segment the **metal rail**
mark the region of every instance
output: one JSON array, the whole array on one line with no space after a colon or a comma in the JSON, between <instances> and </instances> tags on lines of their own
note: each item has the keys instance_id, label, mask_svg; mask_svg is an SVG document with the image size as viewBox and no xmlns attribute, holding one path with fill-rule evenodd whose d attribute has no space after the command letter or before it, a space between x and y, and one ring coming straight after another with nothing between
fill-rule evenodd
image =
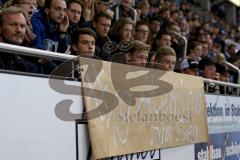
<instances>
[{"instance_id":1,"label":"metal rail","mask_svg":"<svg viewBox=\"0 0 240 160\"><path fill-rule=\"evenodd\" d=\"M179 60L180 61L184 60L186 57L187 53L188 39L187 41L186 37L182 36L182 35L172 31L170 33L174 34L175 36L179 38L184 42L184 46L183 55L182 54Z\"/></svg>"},{"instance_id":2,"label":"metal rail","mask_svg":"<svg viewBox=\"0 0 240 160\"><path fill-rule=\"evenodd\" d=\"M77 60L77 56L69 55L61 53L59 53L43 50L31 48L25 47L14 45L4 43L0 43L0 51L2 52L16 54L24 55L33 57L50 58L58 60L70 60L75 61Z\"/></svg>"},{"instance_id":3,"label":"metal rail","mask_svg":"<svg viewBox=\"0 0 240 160\"><path fill-rule=\"evenodd\" d=\"M209 84L212 83L223 86L234 87L235 88L239 88L240 90L240 85L239 84L229 83L230 82L225 82L214 80L203 78L204 82Z\"/></svg>"},{"instance_id":4,"label":"metal rail","mask_svg":"<svg viewBox=\"0 0 240 160\"><path fill-rule=\"evenodd\" d=\"M61 53L57 53L43 50L36 49L19 46L9 44L1 43L0 44L0 51L6 52L8 53L24 55L28 56L46 58L50 58L60 60L66 60L77 61L78 57L77 56L69 55ZM203 78L204 82L210 84L212 83L223 86L237 88L238 90L238 95L240 90L240 85L238 84L236 84L224 82L208 79ZM227 62L224 62L224 63L238 71L239 75L240 75L240 70L235 66ZM238 82L240 81L240 77L238 78Z\"/></svg>"},{"instance_id":5,"label":"metal rail","mask_svg":"<svg viewBox=\"0 0 240 160\"><path fill-rule=\"evenodd\" d=\"M235 91L231 93L231 95L235 95L239 96L240 94L240 85L238 84L231 83L227 82L219 81L209 79L203 78L205 85L206 85L205 92L208 93L209 86L213 85L213 86L217 85L225 87L224 88L224 94L228 94L227 91L227 87L229 88L230 86L233 90L233 88L236 88L236 93ZM215 94L220 94L220 92L219 92Z\"/></svg>"},{"instance_id":6,"label":"metal rail","mask_svg":"<svg viewBox=\"0 0 240 160\"><path fill-rule=\"evenodd\" d=\"M236 66L226 61L224 61L223 64L225 64L231 68L238 72L238 78L237 76L238 80L237 78L237 84L240 84L240 69Z\"/></svg>"}]
</instances>

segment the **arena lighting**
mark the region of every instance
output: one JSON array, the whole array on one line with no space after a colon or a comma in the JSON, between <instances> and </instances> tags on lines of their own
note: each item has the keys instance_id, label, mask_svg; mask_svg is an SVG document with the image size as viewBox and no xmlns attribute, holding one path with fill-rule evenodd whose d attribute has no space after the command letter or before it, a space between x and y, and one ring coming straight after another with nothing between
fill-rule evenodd
<instances>
[{"instance_id":1,"label":"arena lighting","mask_svg":"<svg viewBox=\"0 0 240 160\"><path fill-rule=\"evenodd\" d=\"M237 6L240 7L240 0L228 0Z\"/></svg>"}]
</instances>

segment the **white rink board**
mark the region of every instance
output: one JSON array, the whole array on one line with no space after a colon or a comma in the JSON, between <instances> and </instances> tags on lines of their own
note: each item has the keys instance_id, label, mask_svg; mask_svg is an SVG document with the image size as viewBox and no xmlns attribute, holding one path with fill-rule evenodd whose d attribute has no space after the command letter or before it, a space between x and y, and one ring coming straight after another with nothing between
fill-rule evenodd
<instances>
[{"instance_id":1,"label":"white rink board","mask_svg":"<svg viewBox=\"0 0 240 160\"><path fill-rule=\"evenodd\" d=\"M57 103L64 99L69 99L74 101L71 108L71 112L78 113L82 111L82 102L80 96L66 95L59 93L50 88L48 78L39 78L7 74L0 74L1 101L0 110L0 159L3 160L76 160L76 145L75 122L66 122L61 120L56 117L54 110ZM80 86L80 84L76 82L70 82L76 85Z\"/></svg>"},{"instance_id":2,"label":"white rink board","mask_svg":"<svg viewBox=\"0 0 240 160\"><path fill-rule=\"evenodd\" d=\"M183 146L174 148L164 149L161 150L161 160L194 160L194 145L186 145L188 146Z\"/></svg>"},{"instance_id":3,"label":"white rink board","mask_svg":"<svg viewBox=\"0 0 240 160\"><path fill-rule=\"evenodd\" d=\"M88 160L87 155L89 151L89 139L86 124L81 124L77 125L78 135L78 142L76 142L76 130L75 122L68 122L60 120L55 114L55 110L56 104L65 99L72 100L71 112L76 114L82 112L82 99L80 95L68 95L57 92L50 87L48 78L40 78L7 74L0 73L1 102L0 109L0 160L73 160L77 160L76 156L78 152L78 160ZM194 145L188 145L186 146L157 150L153 153L148 152L122 156L120 156L121 160L157 160L194 160ZM210 133L229 132L231 128L239 131L240 115L227 115L224 113L223 116L216 115L208 117L209 129ZM240 97L231 97L211 95L206 95L207 107L213 107L213 103L218 108L223 108L223 112L227 108L231 108L233 105L238 108L240 104ZM73 82L67 81L66 84L75 86L80 88L79 82ZM120 157L112 157L111 159L118 159ZM229 122L234 122L238 125L234 125ZM78 149L77 151L76 144L78 144Z\"/></svg>"}]
</instances>

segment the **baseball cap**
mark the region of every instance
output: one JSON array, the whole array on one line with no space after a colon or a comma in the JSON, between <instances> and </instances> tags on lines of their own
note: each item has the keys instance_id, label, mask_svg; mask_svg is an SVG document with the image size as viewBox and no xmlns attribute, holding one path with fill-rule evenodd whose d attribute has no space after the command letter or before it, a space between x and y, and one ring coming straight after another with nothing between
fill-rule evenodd
<instances>
[{"instance_id":1,"label":"baseball cap","mask_svg":"<svg viewBox=\"0 0 240 160\"><path fill-rule=\"evenodd\" d=\"M199 66L199 65L198 61L196 61L192 59L185 59L181 62L180 69L182 70L188 68L198 68Z\"/></svg>"}]
</instances>

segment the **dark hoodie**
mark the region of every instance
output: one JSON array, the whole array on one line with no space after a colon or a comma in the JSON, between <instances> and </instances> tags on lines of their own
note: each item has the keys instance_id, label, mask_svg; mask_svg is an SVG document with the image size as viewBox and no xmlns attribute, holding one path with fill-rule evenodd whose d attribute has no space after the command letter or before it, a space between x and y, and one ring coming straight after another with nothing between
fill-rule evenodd
<instances>
[{"instance_id":1,"label":"dark hoodie","mask_svg":"<svg viewBox=\"0 0 240 160\"><path fill-rule=\"evenodd\" d=\"M43 11L41 10L39 10L39 11L35 13L31 19L31 23L33 28L33 32L36 34L36 38L35 38L33 43L35 48L47 50L56 51L60 53L64 53L67 48L68 44L69 44L66 37L62 39L61 37L60 39L59 26L58 24L46 19Z\"/></svg>"}]
</instances>

